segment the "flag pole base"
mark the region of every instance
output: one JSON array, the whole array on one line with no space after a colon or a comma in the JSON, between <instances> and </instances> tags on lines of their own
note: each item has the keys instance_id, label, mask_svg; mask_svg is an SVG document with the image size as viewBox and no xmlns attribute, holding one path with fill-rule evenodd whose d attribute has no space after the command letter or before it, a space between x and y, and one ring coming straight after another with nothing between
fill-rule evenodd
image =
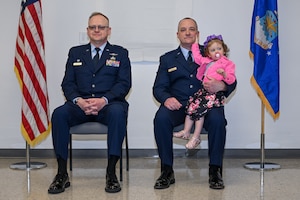
<instances>
[{"instance_id":1,"label":"flag pole base","mask_svg":"<svg viewBox=\"0 0 300 200\"><path fill-rule=\"evenodd\" d=\"M46 167L47 165L46 163L38 162L30 162L29 166L27 162L18 162L20 163L15 163L10 165L10 169L20 170L24 170L29 169L27 170L36 169L40 169Z\"/></svg>"},{"instance_id":2,"label":"flag pole base","mask_svg":"<svg viewBox=\"0 0 300 200\"><path fill-rule=\"evenodd\" d=\"M10 167L11 169L22 170L23 170L40 169L45 167L48 166L44 163L40 162L31 162L30 159L30 147L28 143L26 141L26 162L22 162L11 164Z\"/></svg>"},{"instance_id":3,"label":"flag pole base","mask_svg":"<svg viewBox=\"0 0 300 200\"><path fill-rule=\"evenodd\" d=\"M277 170L281 168L282 167L278 164L274 163L264 163L262 166L262 163L258 162L253 162L251 163L246 163L244 166L244 168L252 170L258 170L262 169L267 170Z\"/></svg>"}]
</instances>

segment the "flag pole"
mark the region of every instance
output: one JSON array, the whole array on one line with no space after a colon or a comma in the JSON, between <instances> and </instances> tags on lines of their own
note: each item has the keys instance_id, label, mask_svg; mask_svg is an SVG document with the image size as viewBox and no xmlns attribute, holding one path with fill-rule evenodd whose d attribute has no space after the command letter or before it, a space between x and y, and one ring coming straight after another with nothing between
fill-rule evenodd
<instances>
[{"instance_id":1,"label":"flag pole","mask_svg":"<svg viewBox=\"0 0 300 200\"><path fill-rule=\"evenodd\" d=\"M265 107L263 103L263 101L261 101L261 146L260 144L261 153L260 162L253 162L247 163L243 166L247 169L256 170L263 170L261 169L267 170L271 170L280 169L280 165L275 163L271 163L265 162L265 134L264 130L265 126L265 120L264 122L265 116Z\"/></svg>"},{"instance_id":2,"label":"flag pole","mask_svg":"<svg viewBox=\"0 0 300 200\"><path fill-rule=\"evenodd\" d=\"M26 162L22 162L11 164L10 167L11 169L20 170L24 170L39 169L43 168L47 166L46 163L38 162L30 162L30 146L26 141Z\"/></svg>"}]
</instances>

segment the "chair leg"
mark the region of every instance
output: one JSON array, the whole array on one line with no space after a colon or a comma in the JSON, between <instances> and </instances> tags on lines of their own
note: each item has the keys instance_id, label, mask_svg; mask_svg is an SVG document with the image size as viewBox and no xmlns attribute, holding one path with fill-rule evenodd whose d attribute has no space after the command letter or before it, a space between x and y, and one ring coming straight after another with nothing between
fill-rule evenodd
<instances>
[{"instance_id":1,"label":"chair leg","mask_svg":"<svg viewBox=\"0 0 300 200\"><path fill-rule=\"evenodd\" d=\"M125 138L125 142L126 150L125 148L126 154L126 170L129 171L129 154L128 145L127 130L126 133ZM72 171L72 134L70 134L69 145L69 159L70 171ZM123 170L122 172L123 166L123 147L121 151L120 162L119 160L120 164L120 181L124 180L123 179Z\"/></svg>"},{"instance_id":2,"label":"chair leg","mask_svg":"<svg viewBox=\"0 0 300 200\"><path fill-rule=\"evenodd\" d=\"M126 148L126 170L129 171L129 156L128 143L127 130L126 132L125 144Z\"/></svg>"},{"instance_id":3,"label":"chair leg","mask_svg":"<svg viewBox=\"0 0 300 200\"><path fill-rule=\"evenodd\" d=\"M123 166L122 157L123 159L122 152L122 148L121 150L121 154L119 162L120 162L120 181L123 181L123 171L122 170Z\"/></svg>"},{"instance_id":4,"label":"chair leg","mask_svg":"<svg viewBox=\"0 0 300 200\"><path fill-rule=\"evenodd\" d=\"M70 134L69 145L69 156L70 158L69 159L70 171L72 171L72 134Z\"/></svg>"}]
</instances>

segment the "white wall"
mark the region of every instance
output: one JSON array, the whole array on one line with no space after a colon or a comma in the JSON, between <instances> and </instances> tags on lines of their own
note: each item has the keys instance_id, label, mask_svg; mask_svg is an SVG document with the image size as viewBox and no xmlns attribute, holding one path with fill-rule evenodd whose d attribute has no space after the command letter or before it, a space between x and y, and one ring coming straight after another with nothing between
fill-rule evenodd
<instances>
[{"instance_id":1,"label":"white wall","mask_svg":"<svg viewBox=\"0 0 300 200\"><path fill-rule=\"evenodd\" d=\"M144 1L138 0L122 1L112 0L108 1L102 0L66 0L62 1L56 0L47 1L43 0L43 23L46 48L46 61L50 107L51 112L64 101L60 87L68 51L71 46L78 45L82 39L81 34L85 32L88 17L92 11L100 11L108 15L111 22L112 30L111 43L121 44L129 49L132 62L133 85L129 98L130 107L128 127L129 141L130 148L135 149L143 148L148 149L156 148L154 139L152 122L157 105L152 96L152 86L158 65L158 59L161 54L178 46L176 31L178 20L187 16L191 16L197 20L202 37L200 43L210 34L222 34L231 51L230 57L237 65L238 86L236 93L226 107L226 114L228 121L228 132L226 148L260 148L261 116L261 103L250 83L250 78L252 74L253 64L248 55L250 38L250 29L253 5L253 0L217 0L213 2L206 0L184 0L160 0ZM300 30L298 25L300 1L296 0L278 0L279 24L281 96L280 101L281 116L275 122L267 112L265 118L266 148L291 149L300 147L299 127L297 121L300 110L298 106L298 100L300 96L297 90L300 85L299 75L300 69L296 64L300 44L297 34ZM0 6L0 22L1 26L0 41L1 52L0 57L0 92L1 96L0 111L0 149L10 148L14 149L25 148L25 143L20 132L20 111L21 95L18 83L13 70L15 45L19 15L20 1L7 1ZM52 149L51 135L36 148ZM97 147L99 143L92 143L76 144L78 148ZM205 140L202 144L202 148L208 148ZM182 145L175 144L175 148L183 148Z\"/></svg>"}]
</instances>

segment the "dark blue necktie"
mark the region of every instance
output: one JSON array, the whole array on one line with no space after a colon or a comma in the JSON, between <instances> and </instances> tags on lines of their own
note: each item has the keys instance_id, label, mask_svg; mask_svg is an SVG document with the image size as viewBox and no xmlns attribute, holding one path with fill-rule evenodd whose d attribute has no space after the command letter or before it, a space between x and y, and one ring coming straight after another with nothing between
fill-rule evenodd
<instances>
[{"instance_id":1,"label":"dark blue necktie","mask_svg":"<svg viewBox=\"0 0 300 200\"><path fill-rule=\"evenodd\" d=\"M187 60L190 65L193 61L192 56L192 52L190 51L188 52L188 56Z\"/></svg>"},{"instance_id":2,"label":"dark blue necktie","mask_svg":"<svg viewBox=\"0 0 300 200\"><path fill-rule=\"evenodd\" d=\"M99 54L100 48L95 48L96 52L95 57L94 55L93 60L94 66L96 66L99 60Z\"/></svg>"}]
</instances>

